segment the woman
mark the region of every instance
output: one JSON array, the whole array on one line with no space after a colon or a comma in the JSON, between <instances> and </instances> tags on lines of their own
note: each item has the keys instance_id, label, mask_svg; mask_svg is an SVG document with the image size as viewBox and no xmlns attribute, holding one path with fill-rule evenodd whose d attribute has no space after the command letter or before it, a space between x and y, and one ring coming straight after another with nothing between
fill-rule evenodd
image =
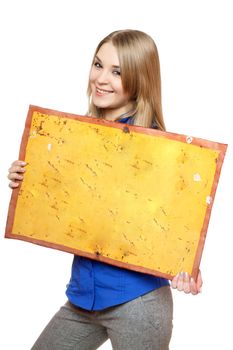
<instances>
[{"instance_id":1,"label":"woman","mask_svg":"<svg viewBox=\"0 0 233 350\"><path fill-rule=\"evenodd\" d=\"M66 291L68 301L55 315L40 336L32 348L34 350L96 349L109 338L114 350L168 349L172 330L172 315L173 309L171 292L169 283L166 279L124 269L75 255L73 263L71 278ZM141 31L131 30L122 30L111 33L99 43L95 52L90 72L88 88L89 104L88 115L112 121L143 126L165 130L161 102L161 88L159 59L156 46L151 37ZM196 282L186 273L181 272L172 281L171 286L187 293L197 294L201 290L202 281L200 273ZM23 179L26 163L19 161L15 161L9 170L10 188L16 188Z\"/></svg>"}]
</instances>

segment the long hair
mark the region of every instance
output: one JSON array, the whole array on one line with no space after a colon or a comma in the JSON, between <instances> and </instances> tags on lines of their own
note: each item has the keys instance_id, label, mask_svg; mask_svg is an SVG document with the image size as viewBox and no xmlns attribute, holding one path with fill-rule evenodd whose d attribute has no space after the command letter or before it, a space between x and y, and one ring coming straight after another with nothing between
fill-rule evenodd
<instances>
[{"instance_id":1,"label":"long hair","mask_svg":"<svg viewBox=\"0 0 233 350\"><path fill-rule=\"evenodd\" d=\"M161 130L165 130L165 126L163 118L161 96L161 85L160 66L158 53L156 45L152 38L145 33L137 30L121 30L113 32L104 38L98 45L95 52L92 64L93 64L96 55L103 44L111 42L116 49L118 54L120 64L122 84L124 92L129 94L130 100L134 101L135 105L134 124L145 127L151 127L154 123ZM89 99L89 108L88 113L98 117L102 117L101 109L95 106L91 100L91 90L89 82L87 92Z\"/></svg>"}]
</instances>

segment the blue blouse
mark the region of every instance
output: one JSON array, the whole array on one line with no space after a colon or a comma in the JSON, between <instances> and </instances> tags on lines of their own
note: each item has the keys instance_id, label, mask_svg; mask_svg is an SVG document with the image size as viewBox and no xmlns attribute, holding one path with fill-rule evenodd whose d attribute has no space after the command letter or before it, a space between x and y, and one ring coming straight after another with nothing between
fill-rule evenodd
<instances>
[{"instance_id":1,"label":"blue blouse","mask_svg":"<svg viewBox=\"0 0 233 350\"><path fill-rule=\"evenodd\" d=\"M71 279L67 286L66 295L71 303L79 307L89 310L100 310L126 302L134 299L153 290L169 284L168 280L163 278L157 277L147 274L121 268L87 258L76 256L74 256L72 267ZM122 119L119 122L130 124L132 123L132 119L129 117Z\"/></svg>"}]
</instances>

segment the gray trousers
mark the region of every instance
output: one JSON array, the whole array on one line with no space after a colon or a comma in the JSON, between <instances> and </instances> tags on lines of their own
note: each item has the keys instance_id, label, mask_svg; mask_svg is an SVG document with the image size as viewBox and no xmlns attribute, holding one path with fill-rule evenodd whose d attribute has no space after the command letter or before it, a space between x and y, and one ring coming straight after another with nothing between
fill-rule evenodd
<instances>
[{"instance_id":1,"label":"gray trousers","mask_svg":"<svg viewBox=\"0 0 233 350\"><path fill-rule=\"evenodd\" d=\"M169 286L165 286L126 303L99 311L89 311L78 308L67 302L55 315L44 330L32 348L32 350L92 350L96 349L100 346L109 338L114 350L168 350L172 331L172 323L173 305L171 291Z\"/></svg>"}]
</instances>

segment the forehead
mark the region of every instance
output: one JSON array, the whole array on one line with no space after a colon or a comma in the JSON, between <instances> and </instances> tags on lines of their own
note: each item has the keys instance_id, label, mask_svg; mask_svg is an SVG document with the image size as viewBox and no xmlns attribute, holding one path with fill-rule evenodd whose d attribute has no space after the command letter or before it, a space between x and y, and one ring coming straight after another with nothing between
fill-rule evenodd
<instances>
[{"instance_id":1,"label":"forehead","mask_svg":"<svg viewBox=\"0 0 233 350\"><path fill-rule=\"evenodd\" d=\"M117 51L113 44L110 42L106 43L104 43L100 48L96 55L97 55L100 60L104 63L108 65L119 66L119 60Z\"/></svg>"}]
</instances>

